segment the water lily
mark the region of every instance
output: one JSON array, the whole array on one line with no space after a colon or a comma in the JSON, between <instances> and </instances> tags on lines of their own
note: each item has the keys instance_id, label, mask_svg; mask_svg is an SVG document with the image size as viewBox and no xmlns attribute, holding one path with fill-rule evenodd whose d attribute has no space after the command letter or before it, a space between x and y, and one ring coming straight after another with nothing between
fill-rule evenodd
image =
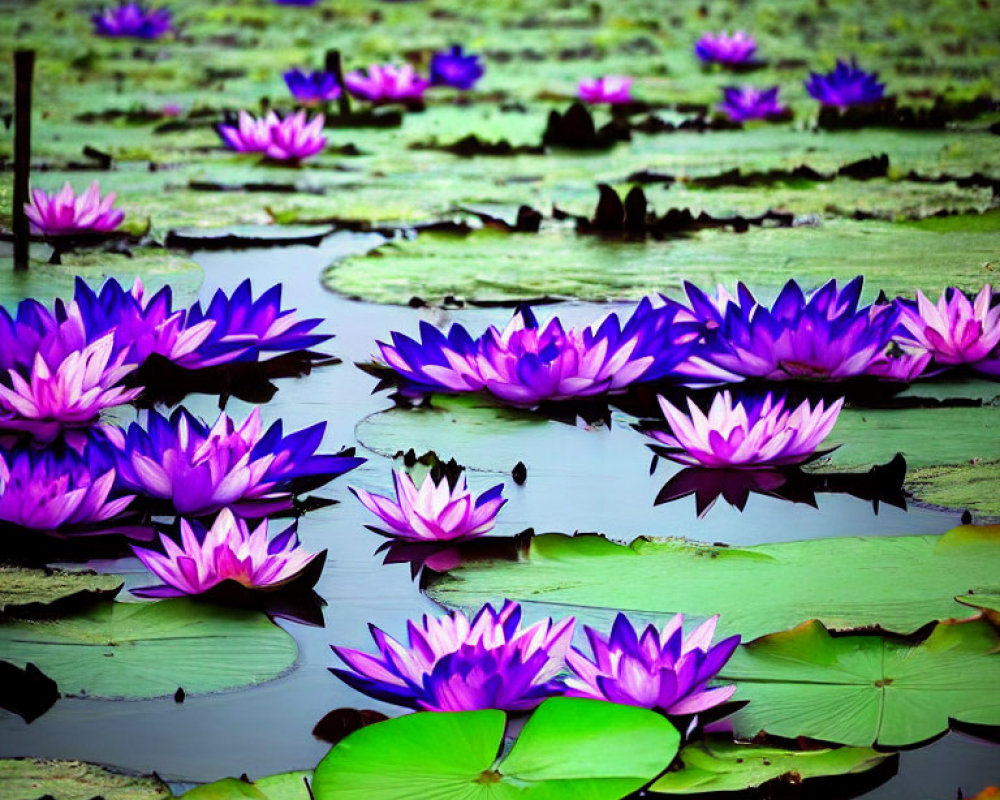
<instances>
[{"instance_id":1,"label":"water lily","mask_svg":"<svg viewBox=\"0 0 1000 800\"><path fill-rule=\"evenodd\" d=\"M292 96L301 104L307 106L313 106L332 101L337 99L342 91L336 77L333 73L320 70L306 73L299 69L294 69L284 73L283 77Z\"/></svg>"},{"instance_id":2,"label":"water lily","mask_svg":"<svg viewBox=\"0 0 1000 800\"><path fill-rule=\"evenodd\" d=\"M408 647L372 625L371 632L380 653L376 656L344 647L331 648L350 669L331 668L332 672L349 685L371 697L417 710L456 711L494 708L509 711L529 711L547 697L560 694L563 688L558 680L575 627L574 617L554 623L550 618L522 630L520 605L508 600L498 612L486 603L471 621L460 611L435 620L425 615L420 623L408 622Z\"/></svg>"},{"instance_id":3,"label":"water lily","mask_svg":"<svg viewBox=\"0 0 1000 800\"><path fill-rule=\"evenodd\" d=\"M685 637L683 630L683 615L677 614L661 630L651 624L639 634L624 614L618 613L608 637L586 625L585 630L592 652L592 658L573 647L567 654L567 663L573 674L566 679L567 696L585 697L654 709L669 715L686 715L699 713L728 701L735 691L735 685L709 688L709 684L732 655L740 641L740 636L732 636L712 646L718 616L713 616Z\"/></svg>"},{"instance_id":4,"label":"water lily","mask_svg":"<svg viewBox=\"0 0 1000 800\"><path fill-rule=\"evenodd\" d=\"M753 36L742 30L738 30L730 34L724 30L717 33L707 32L695 44L694 51L698 58L705 62L722 64L727 66L740 65L750 62L757 49L757 43Z\"/></svg>"},{"instance_id":5,"label":"water lily","mask_svg":"<svg viewBox=\"0 0 1000 800\"><path fill-rule=\"evenodd\" d=\"M788 108L780 103L777 96L779 90L777 86L767 89L760 89L750 86L741 87L723 87L723 101L717 108L732 121L739 122L755 119L764 119L785 114Z\"/></svg>"},{"instance_id":6,"label":"water lily","mask_svg":"<svg viewBox=\"0 0 1000 800\"><path fill-rule=\"evenodd\" d=\"M491 325L480 341L479 371L489 392L514 406L533 407L544 401L558 401L620 391L643 378L651 379L659 359L669 357L680 359L680 352L670 353L666 342L656 335L658 315L651 311L634 315L624 327L619 327L618 317L612 313L598 326L565 330L557 316L540 326L530 309L521 309L502 332Z\"/></svg>"},{"instance_id":7,"label":"water lily","mask_svg":"<svg viewBox=\"0 0 1000 800\"><path fill-rule=\"evenodd\" d=\"M809 460L834 427L844 401L840 399L826 407L821 399L814 407L806 400L793 409L786 408L785 398L775 399L770 391L761 399L751 399L734 402L729 390L715 394L707 415L688 397L688 415L662 397L657 398L671 432L653 430L648 433L666 448L656 451L681 464L710 467L733 468L795 464Z\"/></svg>"},{"instance_id":8,"label":"water lily","mask_svg":"<svg viewBox=\"0 0 1000 800\"><path fill-rule=\"evenodd\" d=\"M98 452L95 445L89 444L79 452L67 447L47 448L42 450L26 447L0 451L0 521L29 529L64 534L74 532L72 528L112 522L126 511L133 499L131 495L111 497L115 481L115 470L108 466L110 460L107 454Z\"/></svg>"},{"instance_id":9,"label":"water lily","mask_svg":"<svg viewBox=\"0 0 1000 800\"><path fill-rule=\"evenodd\" d=\"M16 366L30 366L38 350L41 341L59 328L59 322L51 311L36 300L28 298L19 302L13 315L0 305L0 374Z\"/></svg>"},{"instance_id":10,"label":"water lily","mask_svg":"<svg viewBox=\"0 0 1000 800\"><path fill-rule=\"evenodd\" d=\"M211 427L201 422L183 408L179 408L168 419L154 411L148 413L145 427L134 422L128 429L125 443L118 457L119 484L127 489L148 497L168 501L181 515L202 516L229 507L246 516L257 516L291 508L295 493L318 487L365 462L351 454L315 455L325 430L325 422L284 436L281 421L275 422L265 433L258 408L253 410L243 423L239 424L223 412Z\"/></svg>"},{"instance_id":11,"label":"water lily","mask_svg":"<svg viewBox=\"0 0 1000 800\"><path fill-rule=\"evenodd\" d=\"M270 161L297 163L320 152L325 148L327 139L322 135L325 118L323 114L316 114L312 119L308 119L305 111L300 110L281 119L274 111L270 111L262 118L258 119L244 111L239 112L236 125L222 124L217 126L217 132L229 148L238 152L261 153Z\"/></svg>"},{"instance_id":12,"label":"water lily","mask_svg":"<svg viewBox=\"0 0 1000 800\"><path fill-rule=\"evenodd\" d=\"M180 545L164 534L160 535L161 553L143 547L133 546L134 553L150 571L163 581L164 585L132 589L132 593L141 597L171 597L203 594L230 580L246 589L265 591L277 590L298 579L316 558L325 558L325 553L316 554L308 552L298 542L295 523L273 539L268 538L268 521L264 519L252 533L245 521L236 517L228 510L222 510L209 530L182 518L180 522Z\"/></svg>"},{"instance_id":13,"label":"water lily","mask_svg":"<svg viewBox=\"0 0 1000 800\"><path fill-rule=\"evenodd\" d=\"M25 213L35 233L57 236L92 233L107 233L115 230L124 219L124 211L112 207L117 196L113 191L101 198L98 180L94 180L88 189L78 196L74 192L71 184L67 181L60 192L49 194L40 189L33 189L31 193L32 201L25 205Z\"/></svg>"},{"instance_id":14,"label":"water lily","mask_svg":"<svg viewBox=\"0 0 1000 800\"><path fill-rule=\"evenodd\" d=\"M634 81L633 77L612 75L597 78L581 80L578 86L578 97L585 102L592 104L606 103L611 104L620 104L632 102L631 87Z\"/></svg>"},{"instance_id":15,"label":"water lily","mask_svg":"<svg viewBox=\"0 0 1000 800\"><path fill-rule=\"evenodd\" d=\"M930 354L937 365L975 364L990 355L1000 344L1000 305L994 305L992 287L987 283L972 302L963 292L953 287L946 289L935 304L917 289L915 302L900 300L899 322L904 330L897 338L901 345L920 349Z\"/></svg>"},{"instance_id":16,"label":"water lily","mask_svg":"<svg viewBox=\"0 0 1000 800\"><path fill-rule=\"evenodd\" d=\"M240 351L234 360L256 360L267 353L305 351L332 338L330 334L317 334L312 331L324 321L319 318L299 319L295 309L283 309L281 303L282 285L278 282L254 300L251 279L245 279L230 296L221 290L217 290L204 311L199 301L187 311L186 328L191 330L209 319L215 323L209 336L199 348L200 358L214 359L227 352Z\"/></svg>"},{"instance_id":17,"label":"water lily","mask_svg":"<svg viewBox=\"0 0 1000 800\"><path fill-rule=\"evenodd\" d=\"M114 338L112 333L83 347L84 332L72 325L71 320L62 324L58 331L43 340L34 356L30 370L9 369L7 382L0 381L0 429L20 430L42 439L51 439L63 429L92 425L104 409L130 402L142 392L142 387L126 389L119 384L136 367L124 363L125 352L113 356Z\"/></svg>"},{"instance_id":18,"label":"water lily","mask_svg":"<svg viewBox=\"0 0 1000 800\"><path fill-rule=\"evenodd\" d=\"M454 391L476 391L486 386L478 370L478 343L462 325L453 324L446 335L429 323L420 321L420 341L416 340L397 332L391 332L391 343L377 342L383 361L401 377L415 386Z\"/></svg>"},{"instance_id":19,"label":"water lily","mask_svg":"<svg viewBox=\"0 0 1000 800\"><path fill-rule=\"evenodd\" d=\"M435 52L430 59L429 74L431 85L448 86L462 90L471 90L477 81L484 75L485 69L478 54L464 52L462 45L453 45L449 50Z\"/></svg>"},{"instance_id":20,"label":"water lily","mask_svg":"<svg viewBox=\"0 0 1000 800\"><path fill-rule=\"evenodd\" d=\"M838 60L835 67L831 72L823 74L811 72L809 77L805 82L805 88L809 94L823 105L844 108L852 106L870 104L878 102L883 98L886 88L884 83L878 83L878 72L869 73L859 67L854 59L849 62Z\"/></svg>"},{"instance_id":21,"label":"water lily","mask_svg":"<svg viewBox=\"0 0 1000 800\"><path fill-rule=\"evenodd\" d=\"M114 7L104 9L91 16L96 35L111 37L130 37L146 39L157 39L171 31L172 25L172 15L169 8L147 8L136 2L126 2Z\"/></svg>"},{"instance_id":22,"label":"water lily","mask_svg":"<svg viewBox=\"0 0 1000 800\"><path fill-rule=\"evenodd\" d=\"M740 284L737 300L727 299L722 307L695 287L688 287L688 296L699 298L685 314L703 319L703 342L698 351L700 358L737 378L748 377L774 381L795 380L839 381L864 375L877 364L886 361L896 327L897 313L891 303L859 307L862 280L860 276L840 288L833 279L808 296L794 280L788 282L770 308L759 303L744 285Z\"/></svg>"},{"instance_id":23,"label":"water lily","mask_svg":"<svg viewBox=\"0 0 1000 800\"><path fill-rule=\"evenodd\" d=\"M377 515L387 528L378 530L387 536L421 542L457 541L481 536L494 528L497 515L507 500L501 497L503 483L493 486L475 499L467 487L465 473L459 473L452 484L446 474L436 481L431 473L426 474L418 490L410 475L402 470L393 470L393 476L397 501L350 486L351 491L368 510Z\"/></svg>"},{"instance_id":24,"label":"water lily","mask_svg":"<svg viewBox=\"0 0 1000 800\"><path fill-rule=\"evenodd\" d=\"M430 85L430 81L417 75L411 65L407 64L400 66L389 64L382 65L372 64L367 68L367 74L360 71L353 71L346 74L344 80L346 87L353 95L374 103L399 102L420 100L424 92Z\"/></svg>"}]
</instances>

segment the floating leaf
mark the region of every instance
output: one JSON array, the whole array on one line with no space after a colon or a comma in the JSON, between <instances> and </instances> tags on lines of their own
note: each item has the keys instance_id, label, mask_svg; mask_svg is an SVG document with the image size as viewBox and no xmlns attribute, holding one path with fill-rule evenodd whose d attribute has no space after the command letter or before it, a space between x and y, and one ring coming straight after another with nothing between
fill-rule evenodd
<instances>
[{"instance_id":1,"label":"floating leaf","mask_svg":"<svg viewBox=\"0 0 1000 800\"><path fill-rule=\"evenodd\" d=\"M625 547L594 536L541 535L532 540L528 556L519 562L499 561L471 562L442 577L428 589L432 598L448 606L473 609L502 597L542 606L547 614L591 613L598 608L624 611L647 616L681 612L698 618L720 613L720 635L741 634L745 640L817 618L836 630L872 626L909 634L927 623L963 613L954 596L997 586L1000 573L1000 525L981 529L963 525L942 536L868 537L834 538L775 543L739 548L702 545L681 540L651 541L640 539ZM970 528L980 533L975 538L964 535Z\"/></svg>"},{"instance_id":2,"label":"floating leaf","mask_svg":"<svg viewBox=\"0 0 1000 800\"><path fill-rule=\"evenodd\" d=\"M80 276L96 289L108 278L112 277L129 287L136 277L141 277L147 289L152 292L169 283L173 290L176 305L194 301L203 279L201 268L194 262L184 257L161 250L136 248L130 256L113 253L86 251L64 254L60 265L33 262L27 271L6 273L0 284L0 305L11 309L21 300L29 297L47 303L58 297L72 297L75 278Z\"/></svg>"},{"instance_id":3,"label":"floating leaf","mask_svg":"<svg viewBox=\"0 0 1000 800\"><path fill-rule=\"evenodd\" d=\"M812 778L853 775L870 770L895 756L866 748L845 747L833 749L795 750L748 744L740 744L725 740L706 739L683 747L678 757L680 768L667 773L650 787L652 791L672 795L746 790L775 780L796 784Z\"/></svg>"},{"instance_id":4,"label":"floating leaf","mask_svg":"<svg viewBox=\"0 0 1000 800\"><path fill-rule=\"evenodd\" d=\"M45 606L63 608L75 604L100 599L111 599L119 592L124 582L120 576L96 573L92 571L72 571L56 569L31 569L0 564L0 613L30 614Z\"/></svg>"},{"instance_id":5,"label":"floating leaf","mask_svg":"<svg viewBox=\"0 0 1000 800\"><path fill-rule=\"evenodd\" d=\"M679 734L665 718L648 710L577 698L553 698L542 704L532 715L509 754L497 760L505 729L505 714L496 710L444 713L416 713L363 728L338 744L318 765L312 789L317 800L422 800L431 796L440 800L539 798L550 800L616 800L638 789L665 768L679 748Z\"/></svg>"},{"instance_id":6,"label":"floating leaf","mask_svg":"<svg viewBox=\"0 0 1000 800\"><path fill-rule=\"evenodd\" d=\"M1000 634L985 620L939 622L927 638L918 644L873 635L832 637L822 624L814 620L791 630L766 636L740 648L719 676L737 682L736 699L751 701L731 719L738 735L752 736L761 730L780 737L805 737L857 746L901 747L925 741L947 730L951 720L980 725L1000 725Z\"/></svg>"},{"instance_id":7,"label":"floating leaf","mask_svg":"<svg viewBox=\"0 0 1000 800\"><path fill-rule=\"evenodd\" d=\"M20 665L31 661L58 682L65 695L136 698L172 696L180 686L188 695L247 686L273 679L293 664L298 650L292 637L269 621L264 614L250 610L220 607L185 599L147 603L113 603L100 605L74 616L35 622L18 622L0 626L0 648L8 660Z\"/></svg>"},{"instance_id":8,"label":"floating leaf","mask_svg":"<svg viewBox=\"0 0 1000 800\"><path fill-rule=\"evenodd\" d=\"M966 510L991 518L1000 517L1000 461L974 461L969 463L936 467L926 467L913 470L908 477L907 486L920 501L935 506Z\"/></svg>"},{"instance_id":9,"label":"floating leaf","mask_svg":"<svg viewBox=\"0 0 1000 800\"><path fill-rule=\"evenodd\" d=\"M393 241L367 255L353 256L330 267L323 277L328 287L341 293L377 302L405 304L414 296L437 302L447 296L479 301L506 301L545 296L562 296L594 300L635 299L655 290L679 293L685 280L704 286L748 280L753 291L772 295L791 277L811 288L831 278L849 279L864 271L868 293L910 294L918 287L937 296L947 283L973 291L991 279L985 264L1000 257L996 232L962 231L936 232L887 223L831 221L821 226L786 229L754 228L743 234L707 230L687 239L664 242L607 241L562 230L544 230L538 234L509 234L486 229L465 236L425 233L410 241Z\"/></svg>"},{"instance_id":10,"label":"floating leaf","mask_svg":"<svg viewBox=\"0 0 1000 800\"><path fill-rule=\"evenodd\" d=\"M83 762L18 758L0 760L0 795L7 800L36 800L47 795L56 800L92 800L98 796L106 800L164 800L173 797L169 789L159 778L128 775Z\"/></svg>"}]
</instances>

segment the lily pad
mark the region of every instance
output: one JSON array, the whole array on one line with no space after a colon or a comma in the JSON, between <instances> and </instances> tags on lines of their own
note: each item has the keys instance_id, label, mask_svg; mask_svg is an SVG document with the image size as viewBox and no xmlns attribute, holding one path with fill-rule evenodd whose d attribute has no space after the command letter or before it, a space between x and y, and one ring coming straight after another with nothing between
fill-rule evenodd
<instances>
[{"instance_id":1,"label":"lily pad","mask_svg":"<svg viewBox=\"0 0 1000 800\"><path fill-rule=\"evenodd\" d=\"M748 744L740 744L726 740L705 739L684 747L678 757L680 768L667 773L650 787L651 791L674 795L747 790L775 780L797 785L812 778L853 775L866 772L896 756L867 748L845 747L832 749L796 750Z\"/></svg>"},{"instance_id":2,"label":"lily pad","mask_svg":"<svg viewBox=\"0 0 1000 800\"><path fill-rule=\"evenodd\" d=\"M881 289L891 295L912 293L916 287L937 295L947 283L973 291L991 279L988 265L1000 260L996 233L963 230L929 231L888 223L831 220L817 227L755 228L741 234L707 230L688 238L666 242L607 241L593 237L580 237L567 229L548 229L536 234L509 234L486 229L463 236L425 233L410 241L393 241L365 255L351 257L331 266L323 276L326 287L346 295L383 303L406 304L414 295L437 303L447 296L479 301L507 301L544 296L562 296L593 300L635 299L654 291L679 292L685 279L703 287L744 280L765 296L774 293L791 277L813 288L832 277L848 279L864 271L867 291L872 297Z\"/></svg>"},{"instance_id":3,"label":"lily pad","mask_svg":"<svg viewBox=\"0 0 1000 800\"><path fill-rule=\"evenodd\" d=\"M66 695L111 698L147 698L173 695L180 686L188 695L218 691L261 683L275 678L295 663L297 648L291 636L270 622L263 613L243 609L219 607L186 599L178 599L149 603L106 603L76 615L47 621L13 623L0 626L0 645L7 659L20 666L31 661L56 681Z\"/></svg>"},{"instance_id":4,"label":"lily pad","mask_svg":"<svg viewBox=\"0 0 1000 800\"><path fill-rule=\"evenodd\" d=\"M648 710L577 698L552 698L541 705L532 715L509 753L497 759L503 740L506 715L496 710L448 713L417 713L363 728L336 745L317 767L312 789L316 800L458 800L522 798L616 800L640 788L665 768L679 748L679 734L665 718Z\"/></svg>"},{"instance_id":5,"label":"lily pad","mask_svg":"<svg viewBox=\"0 0 1000 800\"><path fill-rule=\"evenodd\" d=\"M58 297L72 297L75 278L80 276L95 288L111 277L128 286L139 276L148 290L155 291L168 284L172 287L176 304L194 303L203 279L203 272L195 262L185 257L162 250L136 248L130 257L116 253L85 251L64 254L60 265L33 262L27 271L6 273L0 283L0 304L11 310L20 300L31 297L45 304Z\"/></svg>"},{"instance_id":6,"label":"lily pad","mask_svg":"<svg viewBox=\"0 0 1000 800\"><path fill-rule=\"evenodd\" d=\"M738 683L735 698L751 701L732 718L737 734L751 736L760 731L783 737L799 736L857 746L901 747L925 741L947 731L951 720L980 725L1000 726L1000 652L1000 634L985 620L939 622L927 638L917 644L878 636L832 637L822 624L814 620L791 630L766 636L740 648L719 676Z\"/></svg>"},{"instance_id":7,"label":"lily pad","mask_svg":"<svg viewBox=\"0 0 1000 800\"><path fill-rule=\"evenodd\" d=\"M620 610L645 616L684 613L698 618L719 614L720 635L741 634L745 640L817 618L833 629L844 630L873 626L900 633L912 633L927 623L963 613L954 596L997 588L1000 571L1000 526L960 526L942 536L859 537L784 542L740 548L703 545L680 540L637 540L625 547L594 536L541 535L532 540L527 558L519 562L488 561L469 563L440 578L428 590L433 599L448 606L472 609L504 597L542 606L547 614L591 613L595 609ZM966 535L969 529L982 533L974 538Z\"/></svg>"},{"instance_id":8,"label":"lily pad","mask_svg":"<svg viewBox=\"0 0 1000 800\"><path fill-rule=\"evenodd\" d=\"M165 800L172 797L170 790L162 781L154 777L129 775L85 762L17 758L0 760L0 795L7 800L35 800L46 795L56 800L92 800L97 796L106 800Z\"/></svg>"},{"instance_id":9,"label":"lily pad","mask_svg":"<svg viewBox=\"0 0 1000 800\"><path fill-rule=\"evenodd\" d=\"M124 585L124 579L116 575L101 574L91 571L72 571L52 569L31 569L0 564L0 613L24 615L45 607L50 611L70 605L98 599L112 599Z\"/></svg>"},{"instance_id":10,"label":"lily pad","mask_svg":"<svg viewBox=\"0 0 1000 800\"><path fill-rule=\"evenodd\" d=\"M927 504L949 508L968 510L984 520L1000 517L1000 461L985 461L973 460L973 463L935 467L918 468L909 474L906 485L916 498Z\"/></svg>"},{"instance_id":11,"label":"lily pad","mask_svg":"<svg viewBox=\"0 0 1000 800\"><path fill-rule=\"evenodd\" d=\"M253 782L231 777L191 789L181 796L181 800L313 800L309 790L312 779L313 771L297 771L268 776Z\"/></svg>"}]
</instances>

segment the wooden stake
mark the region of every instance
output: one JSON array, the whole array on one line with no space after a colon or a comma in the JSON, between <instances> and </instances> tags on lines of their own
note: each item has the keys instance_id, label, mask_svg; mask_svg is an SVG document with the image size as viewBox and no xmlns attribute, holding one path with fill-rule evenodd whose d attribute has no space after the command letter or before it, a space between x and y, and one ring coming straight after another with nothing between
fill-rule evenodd
<instances>
[{"instance_id":1,"label":"wooden stake","mask_svg":"<svg viewBox=\"0 0 1000 800\"><path fill-rule=\"evenodd\" d=\"M341 54L339 50L334 49L326 51L325 62L325 70L333 74L341 88L341 92L338 98L338 108L340 116L347 116L350 112L350 102L347 88L344 82Z\"/></svg>"},{"instance_id":2,"label":"wooden stake","mask_svg":"<svg viewBox=\"0 0 1000 800\"><path fill-rule=\"evenodd\" d=\"M30 228L24 208L29 199L29 184L31 141L31 110L33 71L35 58L35 50L21 50L14 53L15 84L15 128L14 161L13 222L14 246L14 270L24 270L28 269L28 259Z\"/></svg>"}]
</instances>

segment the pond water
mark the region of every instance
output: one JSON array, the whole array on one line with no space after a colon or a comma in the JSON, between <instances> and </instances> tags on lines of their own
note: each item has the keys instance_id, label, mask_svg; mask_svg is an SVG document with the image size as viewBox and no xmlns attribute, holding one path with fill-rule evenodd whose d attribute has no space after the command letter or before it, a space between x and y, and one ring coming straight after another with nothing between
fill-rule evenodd
<instances>
[{"instance_id":1,"label":"pond water","mask_svg":"<svg viewBox=\"0 0 1000 800\"><path fill-rule=\"evenodd\" d=\"M110 701L65 698L30 726L12 714L0 713L0 755L81 759L159 775L178 785L247 773L252 777L314 766L328 746L312 737L311 728L327 711L340 707L374 708L392 715L399 709L372 701L348 688L326 670L335 660L329 644L368 648L368 622L400 636L407 618L442 611L419 591L407 564L384 564L375 550L385 540L362 527L372 519L347 491L348 482L382 490L390 483L390 461L360 448L368 463L316 493L341 502L302 517L298 531L308 550L329 549L329 559L316 591L326 600L324 628L279 621L297 640L301 652L295 668L277 680L248 690L174 700ZM508 502L494 533L509 536L531 526L537 531L598 531L623 542L642 534L741 544L849 535L890 535L944 532L958 523L958 514L913 507L906 511L882 505L876 516L868 502L842 495L820 495L819 509L753 494L743 513L720 502L699 520L691 497L656 507L653 499L673 468L661 463L655 475L649 475L649 451L617 412L609 428L588 429L555 423L540 425L536 436L518 438L519 457L528 467L527 483L517 487L508 475L472 472L471 487L477 491L506 478ZM393 405L386 394L371 394L376 380L352 365L371 356L375 341L394 329L414 334L421 318L441 324L443 312L354 302L321 289L320 271L339 256L364 251L383 240L375 235L335 234L320 246L194 254L207 276L200 295L205 301L218 287L229 291L248 276L258 288L281 280L286 305L327 320L322 329L337 334L327 348L345 361L300 380L284 380L274 400L262 408L266 424L281 417L288 430L326 420L326 451L357 443L359 421ZM873 800L952 799L960 787L971 794L1000 777L1000 752L995 744L954 731L926 747L902 754L897 775L864 796ZM509 318L509 308L447 311L447 316L476 330ZM131 586L150 582L138 560L94 562L98 569L126 575ZM586 322L607 308L575 303L558 306L561 317ZM216 397L192 396L184 404L207 419L215 418ZM507 473L514 464L502 461L502 447L488 465ZM231 400L227 411L241 418L251 407ZM398 449L422 444L400 439Z\"/></svg>"}]
</instances>

